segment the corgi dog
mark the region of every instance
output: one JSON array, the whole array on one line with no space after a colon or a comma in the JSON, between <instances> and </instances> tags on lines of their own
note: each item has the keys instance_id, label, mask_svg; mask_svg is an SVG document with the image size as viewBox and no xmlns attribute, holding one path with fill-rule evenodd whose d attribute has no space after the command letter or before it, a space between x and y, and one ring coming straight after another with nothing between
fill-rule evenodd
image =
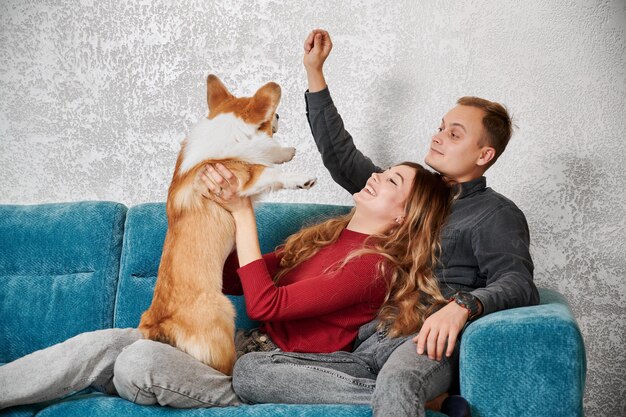
<instances>
[{"instance_id":1,"label":"corgi dog","mask_svg":"<svg viewBox=\"0 0 626 417\"><path fill-rule=\"evenodd\" d=\"M281 96L280 86L272 82L265 84L251 97L238 98L233 96L216 76L209 75L207 81L208 116L203 118L194 126L181 145L166 203L168 226L151 307L142 314L139 328L144 338L171 344L224 374L230 375L236 358L234 342L235 324L235 308L221 290L224 261L234 248L235 226L231 214L216 202L201 179L202 169L207 164L221 163L236 175L238 182L238 194L246 196L256 195L269 189L307 189L315 184L316 179L300 174L287 174L272 166L289 161L294 157L295 149L280 146L272 137L277 128L276 110Z\"/></svg>"}]
</instances>

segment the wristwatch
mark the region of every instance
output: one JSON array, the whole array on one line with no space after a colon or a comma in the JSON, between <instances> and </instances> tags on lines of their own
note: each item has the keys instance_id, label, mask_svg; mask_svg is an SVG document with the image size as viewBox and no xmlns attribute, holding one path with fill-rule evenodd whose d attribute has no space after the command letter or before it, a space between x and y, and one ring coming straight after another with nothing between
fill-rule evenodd
<instances>
[{"instance_id":1,"label":"wristwatch","mask_svg":"<svg viewBox=\"0 0 626 417\"><path fill-rule=\"evenodd\" d=\"M478 299L478 298L471 294L466 292L458 291L449 299L449 302L454 301L460 306L465 308L470 312L469 316L468 321L471 321L478 317L482 311L482 305Z\"/></svg>"}]
</instances>

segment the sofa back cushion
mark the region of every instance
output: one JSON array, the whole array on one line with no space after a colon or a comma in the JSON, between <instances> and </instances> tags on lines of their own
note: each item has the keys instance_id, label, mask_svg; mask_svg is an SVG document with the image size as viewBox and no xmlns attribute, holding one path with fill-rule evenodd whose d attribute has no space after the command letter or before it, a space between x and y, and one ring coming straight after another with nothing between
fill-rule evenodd
<instances>
[{"instance_id":1,"label":"sofa back cushion","mask_svg":"<svg viewBox=\"0 0 626 417\"><path fill-rule=\"evenodd\" d=\"M165 211L165 203L149 203L135 206L129 209L126 221L124 242L121 261L119 285L115 311L114 327L137 327L142 313L150 306L155 284L167 227L167 219ZM287 237L306 225L314 224L326 218L349 212L350 207L331 205L272 203L260 203L255 208L260 239L261 251L265 253L273 251ZM237 310L237 328L251 328L258 325L247 317L243 297L229 296Z\"/></svg>"},{"instance_id":2,"label":"sofa back cushion","mask_svg":"<svg viewBox=\"0 0 626 417\"><path fill-rule=\"evenodd\" d=\"M0 362L7 362L36 350L57 343L82 332L111 327L122 243L126 206L110 202L79 202L36 205L0 205Z\"/></svg>"}]
</instances>

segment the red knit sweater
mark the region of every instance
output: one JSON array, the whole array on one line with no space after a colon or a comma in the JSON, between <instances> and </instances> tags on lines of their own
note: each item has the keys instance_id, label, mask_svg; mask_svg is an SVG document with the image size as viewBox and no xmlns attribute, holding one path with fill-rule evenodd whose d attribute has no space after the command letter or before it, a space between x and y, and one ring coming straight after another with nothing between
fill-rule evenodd
<instances>
[{"instance_id":1,"label":"red knit sweater","mask_svg":"<svg viewBox=\"0 0 626 417\"><path fill-rule=\"evenodd\" d=\"M368 254L354 259L340 269L332 268L326 271L328 267L342 261L350 252L361 247L368 235L344 229L336 243L323 248L314 256L290 271L275 284L272 278L279 270L280 252L273 252L238 269L236 252L228 258L224 270L224 293L238 295L244 294L248 316L252 319L261 321L261 330L265 331L279 348L285 351L326 353L341 350L351 350L360 326L372 320L383 302L387 288L387 280L378 276L377 263L383 259L380 255Z\"/></svg>"}]
</instances>

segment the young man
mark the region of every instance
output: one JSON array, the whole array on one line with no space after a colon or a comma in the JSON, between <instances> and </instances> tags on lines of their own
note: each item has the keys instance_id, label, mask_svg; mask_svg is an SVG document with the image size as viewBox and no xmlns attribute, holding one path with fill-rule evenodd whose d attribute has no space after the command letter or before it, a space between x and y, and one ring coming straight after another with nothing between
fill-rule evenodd
<instances>
[{"instance_id":1,"label":"young man","mask_svg":"<svg viewBox=\"0 0 626 417\"><path fill-rule=\"evenodd\" d=\"M385 330L376 330L376 321L362 327L354 351L318 355L277 352L244 355L236 364L233 379L234 389L242 399L254 402L322 403L352 403L371 404L375 416L424 416L426 402L448 392L454 375L458 349L457 339L467 323L483 315L504 309L538 304L539 298L533 279L533 265L529 252L529 232L525 217L514 203L487 187L484 173L503 152L512 132L511 119L503 106L483 99L465 96L442 119L438 131L433 137L425 162L457 185L459 193L441 237L440 265L435 271L442 293L451 302L427 319L417 335L401 338L388 338ZM352 194L359 191L373 172L381 169L357 150L334 105L323 75L323 65L332 48L330 36L324 30L315 30L306 38L303 62L307 72L309 91L305 94L309 125L325 165L336 182Z\"/></svg>"}]
</instances>

